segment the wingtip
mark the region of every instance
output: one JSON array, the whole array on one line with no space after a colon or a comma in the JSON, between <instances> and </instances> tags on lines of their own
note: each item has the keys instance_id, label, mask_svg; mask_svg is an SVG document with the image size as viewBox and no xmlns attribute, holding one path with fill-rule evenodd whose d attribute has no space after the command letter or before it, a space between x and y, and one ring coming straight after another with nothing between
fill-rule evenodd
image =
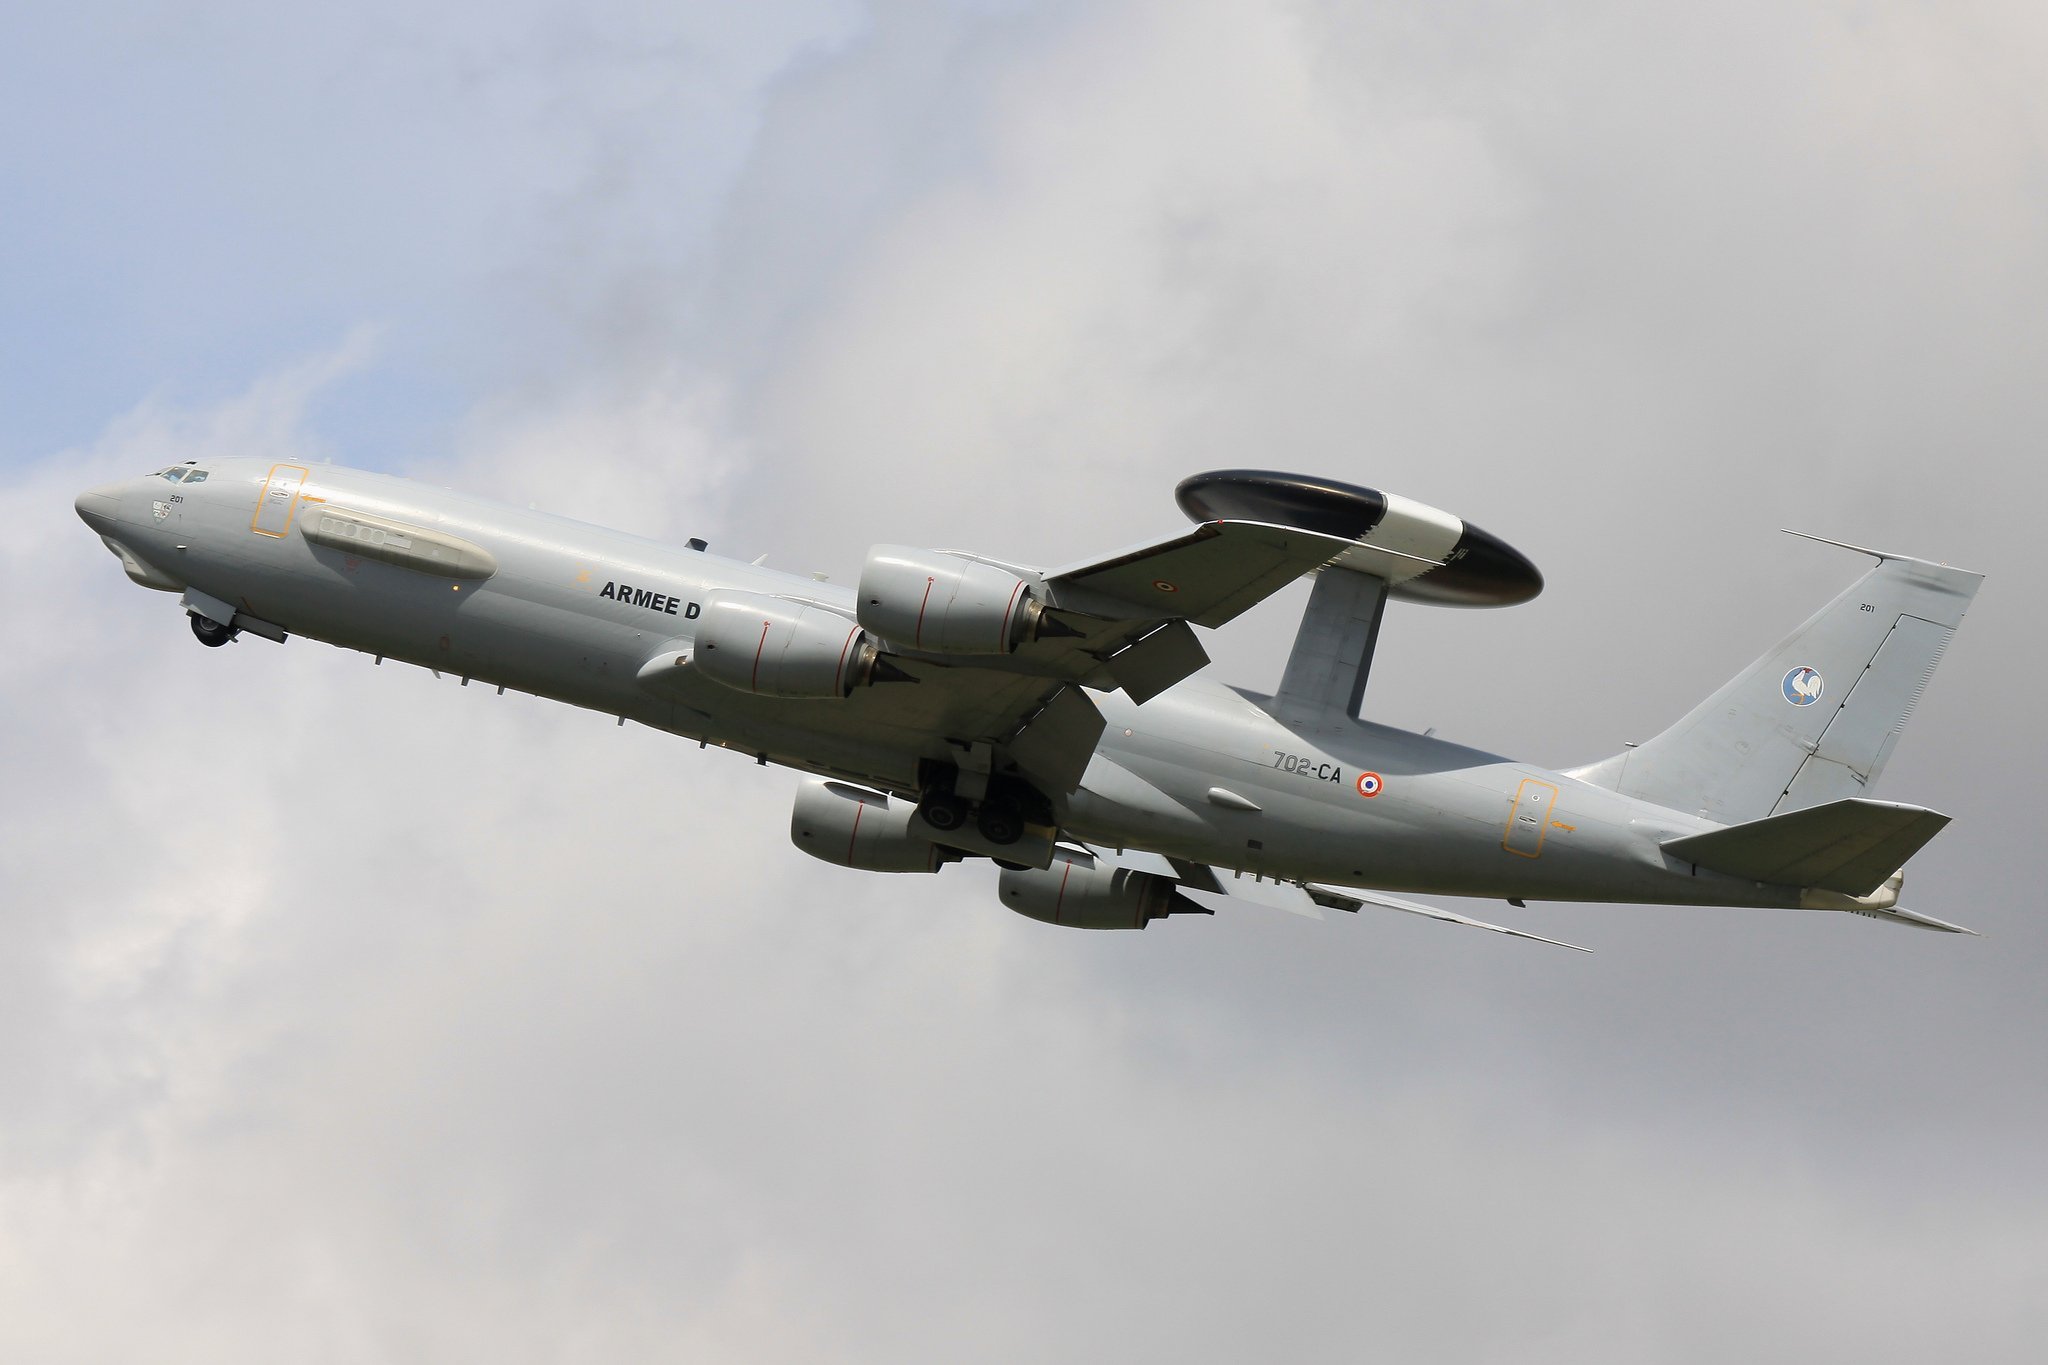
<instances>
[{"instance_id":1,"label":"wingtip","mask_svg":"<svg viewBox=\"0 0 2048 1365\"><path fill-rule=\"evenodd\" d=\"M1900 907L1894 906L1882 911L1858 911L1860 913L1910 927L1937 932L1960 934L1983 937L1979 932L1961 925Z\"/></svg>"},{"instance_id":2,"label":"wingtip","mask_svg":"<svg viewBox=\"0 0 2048 1365\"><path fill-rule=\"evenodd\" d=\"M1595 952L1591 948L1518 930L1504 929L1500 931L1510 935L1589 954Z\"/></svg>"}]
</instances>

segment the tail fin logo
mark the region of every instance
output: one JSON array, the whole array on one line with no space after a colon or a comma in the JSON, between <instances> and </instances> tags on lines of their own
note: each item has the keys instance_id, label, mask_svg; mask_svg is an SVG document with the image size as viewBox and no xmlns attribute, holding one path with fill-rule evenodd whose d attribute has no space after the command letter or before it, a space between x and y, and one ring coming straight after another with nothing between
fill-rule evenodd
<instances>
[{"instance_id":1,"label":"tail fin logo","mask_svg":"<svg viewBox=\"0 0 2048 1365\"><path fill-rule=\"evenodd\" d=\"M1824 681L1821 674L1811 667L1802 666L1793 669L1785 675L1782 684L1782 692L1786 701L1795 706L1809 706L1819 701L1824 689Z\"/></svg>"}]
</instances>

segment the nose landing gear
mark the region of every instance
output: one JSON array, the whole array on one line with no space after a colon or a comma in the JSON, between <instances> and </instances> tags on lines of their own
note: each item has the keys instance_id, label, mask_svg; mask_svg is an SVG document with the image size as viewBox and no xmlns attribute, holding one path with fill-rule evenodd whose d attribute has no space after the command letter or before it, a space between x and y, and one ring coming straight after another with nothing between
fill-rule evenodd
<instances>
[{"instance_id":1,"label":"nose landing gear","mask_svg":"<svg viewBox=\"0 0 2048 1365\"><path fill-rule=\"evenodd\" d=\"M240 633L234 629L195 612L188 617L193 634L200 643L210 648L216 648L229 643Z\"/></svg>"},{"instance_id":2,"label":"nose landing gear","mask_svg":"<svg viewBox=\"0 0 2048 1365\"><path fill-rule=\"evenodd\" d=\"M288 633L283 626L254 615L238 606L188 586L181 603L187 614L191 630L200 643L210 648L216 648L249 633L280 643L287 641Z\"/></svg>"}]
</instances>

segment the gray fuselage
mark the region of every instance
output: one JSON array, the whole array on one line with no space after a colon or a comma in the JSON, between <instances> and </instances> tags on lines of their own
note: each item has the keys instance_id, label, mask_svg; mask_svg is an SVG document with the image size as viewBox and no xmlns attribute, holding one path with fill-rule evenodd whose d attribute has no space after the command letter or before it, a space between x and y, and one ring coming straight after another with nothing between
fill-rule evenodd
<instances>
[{"instance_id":1,"label":"gray fuselage","mask_svg":"<svg viewBox=\"0 0 2048 1365\"><path fill-rule=\"evenodd\" d=\"M910 795L932 738L864 718L862 695L824 701L754 696L685 670L653 687L643 675L653 660L689 647L698 603L719 588L815 602L852 615L855 596L842 587L394 477L328 466L309 467L287 506L264 506L268 465L217 460L201 484L135 478L82 495L78 510L149 586L201 592L293 634L573 704L796 768ZM1120 693L1094 694L1107 725L1078 790L1051 794L1063 836L1104 847L1138 849L1276 879L1496 898L1799 906L1800 889L1745 881L1681 863L1658 845L1717 825L1561 773L1370 722L1348 719L1309 727L1284 725L1266 697L1195 676L1139 706ZM496 569L480 582L441 577L318 544L292 531L301 517L324 504L437 530L488 550Z\"/></svg>"}]
</instances>

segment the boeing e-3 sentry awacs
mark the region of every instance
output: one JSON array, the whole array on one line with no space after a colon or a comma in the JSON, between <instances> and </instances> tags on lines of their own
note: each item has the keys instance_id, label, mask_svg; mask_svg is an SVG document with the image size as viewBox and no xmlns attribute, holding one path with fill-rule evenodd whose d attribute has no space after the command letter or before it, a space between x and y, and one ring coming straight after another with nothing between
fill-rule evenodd
<instances>
[{"instance_id":1,"label":"boeing e-3 sentry awacs","mask_svg":"<svg viewBox=\"0 0 2048 1365\"><path fill-rule=\"evenodd\" d=\"M1371 905L1536 938L1391 894L1787 908L1852 913L1930 929L1960 928L1899 907L1902 865L1948 822L1934 811L1869 795L1982 576L1883 551L1860 580L1662 734L1589 765L1557 772L1358 717L1387 603L1504 607L1534 598L1544 581L1527 558L1478 526L1409 498L1325 479L1243 469L1191 476L1176 493L1194 528L1084 563L1044 569L959 550L875 545L850 590L713 555L698 539L682 547L376 474L334 467L224 460L191 462L80 494L75 507L137 583L174 594L206 646L295 635L559 700L802 770L791 835L801 850L846 868L929 875L970 857L995 861L1003 905L1052 925L1125 930L1243 900L1314 914ZM1277 693L1269 696L1211 681L1201 637L1302 576L1314 581Z\"/></svg>"}]
</instances>

